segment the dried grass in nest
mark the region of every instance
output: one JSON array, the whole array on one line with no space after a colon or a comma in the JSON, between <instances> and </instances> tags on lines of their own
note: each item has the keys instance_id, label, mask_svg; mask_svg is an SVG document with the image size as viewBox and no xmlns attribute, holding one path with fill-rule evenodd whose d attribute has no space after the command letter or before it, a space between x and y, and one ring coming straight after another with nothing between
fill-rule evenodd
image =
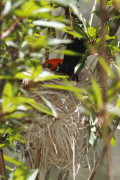
<instances>
[{"instance_id":1,"label":"dried grass in nest","mask_svg":"<svg viewBox=\"0 0 120 180\"><path fill-rule=\"evenodd\" d=\"M31 168L39 168L43 166L47 168L51 164L61 169L65 169L70 170L75 166L79 164L81 165L84 164L89 143L89 125L88 120L86 116L82 114L81 109L81 104L79 100L70 92L61 90L57 90L47 89L38 84L35 90L29 91L28 92L27 96L35 100L41 104L41 100L40 95L44 96L48 100L52 103L54 107L58 114L58 118L55 119L54 117L35 111L30 112L34 115L30 118L26 118L24 123L29 127L27 131L24 134L26 141L26 146L24 150L22 155L24 159L26 164ZM51 82L57 84L62 84L57 79Z\"/></svg>"}]
</instances>

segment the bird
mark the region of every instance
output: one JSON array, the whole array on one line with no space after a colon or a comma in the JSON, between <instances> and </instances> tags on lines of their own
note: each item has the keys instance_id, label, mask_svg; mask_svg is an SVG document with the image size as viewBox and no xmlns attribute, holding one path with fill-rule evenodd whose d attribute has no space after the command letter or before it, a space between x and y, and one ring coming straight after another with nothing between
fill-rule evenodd
<instances>
[{"instance_id":1,"label":"bird","mask_svg":"<svg viewBox=\"0 0 120 180\"><path fill-rule=\"evenodd\" d=\"M71 38L72 42L73 43L68 44L66 48L68 50L74 51L75 52L80 54L76 56L66 55L65 55L63 59L56 58L50 59L48 61L48 68L58 74L65 75L67 75L68 76L70 80L74 80L78 81L77 74L74 73L74 69L77 64L80 63L84 63L82 57L86 51L86 44L84 39Z\"/></svg>"},{"instance_id":2,"label":"bird","mask_svg":"<svg viewBox=\"0 0 120 180\"><path fill-rule=\"evenodd\" d=\"M67 45L66 49L69 50L76 52L80 54L79 56L77 55L78 56L65 55L62 63L60 64L59 65L59 66L56 71L58 73L63 74L69 76L70 80L74 80L76 79L77 81L77 75L75 75L74 70L75 66L79 63L85 63L83 62L82 61L82 54L83 56L86 51L86 44L84 39L80 39L74 38L76 39L72 39L73 43Z\"/></svg>"}]
</instances>

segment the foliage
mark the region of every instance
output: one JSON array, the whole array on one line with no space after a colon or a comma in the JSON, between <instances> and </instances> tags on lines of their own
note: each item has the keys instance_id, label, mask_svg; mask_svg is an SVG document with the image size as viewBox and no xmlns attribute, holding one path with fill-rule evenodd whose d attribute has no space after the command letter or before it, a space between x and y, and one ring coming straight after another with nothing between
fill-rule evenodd
<instances>
[{"instance_id":1,"label":"foliage","mask_svg":"<svg viewBox=\"0 0 120 180\"><path fill-rule=\"evenodd\" d=\"M34 100L23 96L23 92L25 89L21 87L22 80L26 80L25 88L35 88L35 84L39 82L45 87L54 89L72 91L80 100L84 106L84 112L90 119L89 126L90 124L90 142L93 146L97 140L96 132L98 127L101 127L104 137L103 127L104 121L108 121L108 127L110 128L112 123L114 123L114 119L118 119L120 110L119 104L120 100L119 96L120 86L120 71L119 54L120 50L119 46L119 42L116 36L117 29L114 32L114 25L118 23L119 17L119 10L116 0L114 5L113 1L107 1L108 9L109 9L105 27L105 36L108 62L103 58L99 57L99 62L106 73L108 78L107 77L108 86L106 90L106 100L104 99L101 84L94 79L91 80L90 84L91 85L84 90L74 86L68 81L66 76L55 75L52 73L42 69L42 62L46 57L46 53L42 53L43 47L48 52L55 52L73 55L79 55L74 52L63 50L57 50L56 45L60 46L72 42L68 39L56 39L56 28L65 33L65 35L79 38L83 38L86 40L87 50L83 58L84 60L83 66L88 55L92 54L96 54L100 55L99 49L101 44L101 29L99 24L95 27L91 27L85 18L79 12L76 5L77 1L73 0L62 0L64 1L56 0L52 1L44 0L37 1L33 0L16 0L18 1L10 0L4 0L0 2L0 8L1 12L0 17L0 37L0 44L3 44L0 48L0 128L0 148L11 148L15 149L15 140L24 143L24 140L20 133L22 130L27 128L22 122L23 117L29 116L28 110L34 108L41 112L57 118L57 114L52 105L52 102L50 102L41 96L41 105ZM34 170L29 171L27 167L15 159L11 159L10 157L4 156L5 160L14 164L17 167L13 172L9 167L7 175L9 180L26 179L35 179L38 171ZM68 19L67 15L61 16L54 16L51 12L61 6L66 8L70 7L71 12L77 16L74 18ZM62 81L64 85L52 85L50 84L44 85L44 81L49 81L54 79L58 79ZM105 108L107 115L107 120L101 114ZM116 105L111 104L116 97L118 99ZM109 61L116 61L111 68ZM93 12L100 17L99 10ZM115 140L114 138L110 141L115 145Z\"/></svg>"}]
</instances>

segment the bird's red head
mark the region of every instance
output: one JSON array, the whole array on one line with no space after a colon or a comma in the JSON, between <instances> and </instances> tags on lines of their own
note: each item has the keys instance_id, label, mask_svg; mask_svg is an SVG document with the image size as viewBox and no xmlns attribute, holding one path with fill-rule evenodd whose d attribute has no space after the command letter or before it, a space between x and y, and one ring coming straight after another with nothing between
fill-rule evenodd
<instances>
[{"instance_id":1,"label":"bird's red head","mask_svg":"<svg viewBox=\"0 0 120 180\"><path fill-rule=\"evenodd\" d=\"M55 58L53 59L49 59L48 62L48 67L50 70L54 70L58 67L57 66L63 63L63 59Z\"/></svg>"}]
</instances>

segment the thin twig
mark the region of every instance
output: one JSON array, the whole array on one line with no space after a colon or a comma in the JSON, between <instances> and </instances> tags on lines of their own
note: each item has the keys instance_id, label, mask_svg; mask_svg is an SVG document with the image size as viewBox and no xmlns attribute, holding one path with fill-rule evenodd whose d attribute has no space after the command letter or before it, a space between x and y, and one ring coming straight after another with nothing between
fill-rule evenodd
<instances>
[{"instance_id":1,"label":"thin twig","mask_svg":"<svg viewBox=\"0 0 120 180\"><path fill-rule=\"evenodd\" d=\"M20 22L24 19L21 17L19 18L18 18L16 22L15 22L10 26L8 30L7 30L1 35L1 39L5 39L7 37L14 31L16 27L19 23Z\"/></svg>"},{"instance_id":2,"label":"thin twig","mask_svg":"<svg viewBox=\"0 0 120 180\"><path fill-rule=\"evenodd\" d=\"M97 1L95 0L93 6L91 13L91 14L90 18L89 23L91 27L93 23L94 14L92 13L95 11L96 7Z\"/></svg>"}]
</instances>

